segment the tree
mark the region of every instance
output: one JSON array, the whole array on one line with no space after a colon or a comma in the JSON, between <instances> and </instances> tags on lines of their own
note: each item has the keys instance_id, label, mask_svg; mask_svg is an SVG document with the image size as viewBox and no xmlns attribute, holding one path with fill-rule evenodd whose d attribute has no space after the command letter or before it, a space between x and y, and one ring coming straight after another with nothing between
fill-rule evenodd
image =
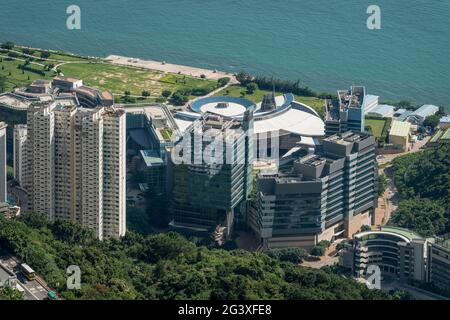
<instances>
[{"instance_id":1,"label":"tree","mask_svg":"<svg viewBox=\"0 0 450 320\"><path fill-rule=\"evenodd\" d=\"M143 91L142 92L142 96L145 97L149 97L151 95L149 91L145 90Z\"/></svg>"},{"instance_id":2,"label":"tree","mask_svg":"<svg viewBox=\"0 0 450 320\"><path fill-rule=\"evenodd\" d=\"M3 299L10 300L23 300L23 295L21 292L14 288L10 287L4 287L0 289L0 300L5 300Z\"/></svg>"},{"instance_id":3,"label":"tree","mask_svg":"<svg viewBox=\"0 0 450 320\"><path fill-rule=\"evenodd\" d=\"M6 86L7 78L6 76L0 75L0 91L2 92L4 91Z\"/></svg>"},{"instance_id":4,"label":"tree","mask_svg":"<svg viewBox=\"0 0 450 320\"><path fill-rule=\"evenodd\" d=\"M28 48L22 48L22 52L27 55L33 55L35 52L35 50Z\"/></svg>"},{"instance_id":5,"label":"tree","mask_svg":"<svg viewBox=\"0 0 450 320\"><path fill-rule=\"evenodd\" d=\"M283 248L281 249L273 249L268 252L268 255L283 262L284 261L293 262L291 263L297 264L301 263L308 255L307 251L301 248Z\"/></svg>"},{"instance_id":6,"label":"tree","mask_svg":"<svg viewBox=\"0 0 450 320\"><path fill-rule=\"evenodd\" d=\"M311 251L311 255L316 256L323 256L325 254L326 250L326 248L320 245L316 245Z\"/></svg>"},{"instance_id":7,"label":"tree","mask_svg":"<svg viewBox=\"0 0 450 320\"><path fill-rule=\"evenodd\" d=\"M392 216L390 223L397 226L410 229L426 237L433 236L445 233L449 230L448 225L449 221L444 208L436 202L429 199L414 198L401 201L397 209Z\"/></svg>"},{"instance_id":8,"label":"tree","mask_svg":"<svg viewBox=\"0 0 450 320\"><path fill-rule=\"evenodd\" d=\"M161 95L166 98L170 97L172 93L171 91L166 89L167 90L163 90Z\"/></svg>"},{"instance_id":9,"label":"tree","mask_svg":"<svg viewBox=\"0 0 450 320\"><path fill-rule=\"evenodd\" d=\"M416 108L411 102L406 100L403 100L396 103L394 103L394 105L400 108L406 109L409 110L415 110Z\"/></svg>"},{"instance_id":10,"label":"tree","mask_svg":"<svg viewBox=\"0 0 450 320\"><path fill-rule=\"evenodd\" d=\"M8 57L13 58L18 58L19 56L20 55L16 52L13 51L9 52L8 53Z\"/></svg>"},{"instance_id":11,"label":"tree","mask_svg":"<svg viewBox=\"0 0 450 320\"><path fill-rule=\"evenodd\" d=\"M379 197L383 195L387 187L387 180L386 175L382 174L380 174L378 178L378 195Z\"/></svg>"},{"instance_id":12,"label":"tree","mask_svg":"<svg viewBox=\"0 0 450 320\"><path fill-rule=\"evenodd\" d=\"M258 89L258 85L254 82L251 82L246 85L247 92L250 94L252 94Z\"/></svg>"},{"instance_id":13,"label":"tree","mask_svg":"<svg viewBox=\"0 0 450 320\"><path fill-rule=\"evenodd\" d=\"M433 115L429 116L424 120L423 125L427 127L431 127L433 129L437 127L440 121L440 117L437 113L436 115Z\"/></svg>"},{"instance_id":14,"label":"tree","mask_svg":"<svg viewBox=\"0 0 450 320\"><path fill-rule=\"evenodd\" d=\"M228 77L225 77L218 79L218 87L222 87L226 85L230 82L230 78Z\"/></svg>"},{"instance_id":15,"label":"tree","mask_svg":"<svg viewBox=\"0 0 450 320\"><path fill-rule=\"evenodd\" d=\"M180 106L186 104L189 100L189 96L183 93L186 93L181 91L176 91L172 96L171 100L174 105Z\"/></svg>"},{"instance_id":16,"label":"tree","mask_svg":"<svg viewBox=\"0 0 450 320\"><path fill-rule=\"evenodd\" d=\"M243 72L239 72L236 76L237 81L239 81L241 85L245 86L250 82L252 81L253 77L249 74L245 72L241 71Z\"/></svg>"},{"instance_id":17,"label":"tree","mask_svg":"<svg viewBox=\"0 0 450 320\"><path fill-rule=\"evenodd\" d=\"M12 50L14 47L15 46L13 42L9 42L9 41L4 43L0 46L4 49L8 50Z\"/></svg>"},{"instance_id":18,"label":"tree","mask_svg":"<svg viewBox=\"0 0 450 320\"><path fill-rule=\"evenodd\" d=\"M42 59L46 59L50 58L51 54L50 52L46 51L42 51L40 55L40 56Z\"/></svg>"},{"instance_id":19,"label":"tree","mask_svg":"<svg viewBox=\"0 0 450 320\"><path fill-rule=\"evenodd\" d=\"M321 240L311 251L311 255L316 256L322 256L325 254L326 250L330 245L330 242L325 240Z\"/></svg>"},{"instance_id":20,"label":"tree","mask_svg":"<svg viewBox=\"0 0 450 320\"><path fill-rule=\"evenodd\" d=\"M299 267L289 261L281 262L263 253L256 254L242 250L219 250L198 246L177 233L172 232L146 236L131 232L119 239L107 239L100 241L91 238L84 228L67 222L47 222L43 216L25 214L16 219L6 219L0 215L0 244L2 248L17 256L32 267L46 282L66 299L123 299L127 300L138 299L142 300L175 299L391 299L390 294L377 290L371 290L353 280L325 271ZM82 290L68 290L66 286L66 267L71 264L78 265L82 271ZM296 251L287 249L282 251L288 256ZM0 291L0 299L5 296Z\"/></svg>"}]
</instances>

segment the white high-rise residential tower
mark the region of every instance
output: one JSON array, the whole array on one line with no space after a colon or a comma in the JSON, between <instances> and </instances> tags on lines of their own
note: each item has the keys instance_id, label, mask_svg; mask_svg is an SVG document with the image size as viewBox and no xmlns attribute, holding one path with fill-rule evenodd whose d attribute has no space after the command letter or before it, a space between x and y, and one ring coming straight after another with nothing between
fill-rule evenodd
<instances>
[{"instance_id":1,"label":"white high-rise residential tower","mask_svg":"<svg viewBox=\"0 0 450 320\"><path fill-rule=\"evenodd\" d=\"M26 146L27 161L25 187L29 194L30 211L45 214L52 220L70 220L92 229L100 239L123 236L126 231L126 176L125 111L112 107L100 107L93 109L80 108L76 106L54 102L44 105L34 105L29 108L27 117L28 131Z\"/></svg>"}]
</instances>

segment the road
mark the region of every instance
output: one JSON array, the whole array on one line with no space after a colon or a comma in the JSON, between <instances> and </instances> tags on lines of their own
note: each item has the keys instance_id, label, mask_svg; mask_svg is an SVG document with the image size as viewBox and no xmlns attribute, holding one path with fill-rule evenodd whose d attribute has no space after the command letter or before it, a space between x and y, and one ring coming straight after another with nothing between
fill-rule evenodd
<instances>
[{"instance_id":1,"label":"road","mask_svg":"<svg viewBox=\"0 0 450 320\"><path fill-rule=\"evenodd\" d=\"M431 137L428 136L424 139L413 144L411 150L403 153L382 155L377 156L377 161L379 166L381 166L379 173L381 174L385 174L387 179L387 185L385 193L382 195L385 206L385 211L382 224L386 224L390 219L393 212L397 209L399 202L399 195L396 187L394 183L394 171L392 165L392 161L397 157L421 151L423 150L422 147L428 142Z\"/></svg>"},{"instance_id":2,"label":"road","mask_svg":"<svg viewBox=\"0 0 450 320\"><path fill-rule=\"evenodd\" d=\"M41 279L29 281L24 277L20 271L19 261L15 258L8 254L4 253L0 253L0 263L16 274L17 278L19 282L18 284L24 289L24 300L43 300L47 299L48 290L42 285L37 281Z\"/></svg>"}]
</instances>

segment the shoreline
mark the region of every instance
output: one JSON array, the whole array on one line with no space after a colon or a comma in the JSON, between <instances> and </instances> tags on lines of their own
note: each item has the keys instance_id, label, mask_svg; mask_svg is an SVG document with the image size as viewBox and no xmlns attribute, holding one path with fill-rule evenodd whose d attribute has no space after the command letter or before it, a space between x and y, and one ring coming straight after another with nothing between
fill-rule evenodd
<instances>
[{"instance_id":1,"label":"shoreline","mask_svg":"<svg viewBox=\"0 0 450 320\"><path fill-rule=\"evenodd\" d=\"M217 80L223 77L228 77L230 79L229 85L239 84L236 78L235 74L225 71L213 70L197 67L168 63L162 60L158 61L159 60L144 59L111 54L105 57L92 56L88 55L84 55L63 50L48 49L29 46L15 43L15 45L21 48L27 48L42 51L46 51L56 53L60 53L75 57L98 60L102 60L105 62L120 66L132 67L158 71L167 73L178 74L200 78L203 74L207 80ZM418 108L424 104L431 104L438 105L433 102L429 102L418 104L415 100L406 98L405 100L410 102ZM384 103L392 104L394 105L400 101L386 99ZM450 112L450 106L442 104L438 106L443 107L446 113ZM384 102L381 100L380 104Z\"/></svg>"},{"instance_id":2,"label":"shoreline","mask_svg":"<svg viewBox=\"0 0 450 320\"><path fill-rule=\"evenodd\" d=\"M207 79L213 80L217 80L221 78L226 77L230 78L230 84L234 84L238 82L234 74L222 71L205 69L201 68L175 64L169 63L164 62L164 61L146 60L138 58L127 57L118 55L110 55L103 59L107 62L118 65L136 67L150 70L154 70L168 73L179 74L183 74L183 75L201 78L203 76Z\"/></svg>"}]
</instances>

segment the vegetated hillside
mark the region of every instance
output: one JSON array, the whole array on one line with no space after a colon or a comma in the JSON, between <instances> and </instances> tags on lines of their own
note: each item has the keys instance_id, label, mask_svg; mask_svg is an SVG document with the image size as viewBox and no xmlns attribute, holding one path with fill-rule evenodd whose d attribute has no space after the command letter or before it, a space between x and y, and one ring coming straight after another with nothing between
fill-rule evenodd
<instances>
[{"instance_id":1,"label":"vegetated hillside","mask_svg":"<svg viewBox=\"0 0 450 320\"><path fill-rule=\"evenodd\" d=\"M90 232L68 222L49 223L40 215L26 215L10 221L0 217L0 247L14 253L33 267L54 288L67 299L327 299L387 299L392 298L388 294L377 290L369 290L364 285L328 272L299 267L290 262L282 262L263 254L256 254L240 250L228 251L197 246L176 233L167 233L145 237L131 232L121 240L110 240L102 242L96 240ZM65 269L70 265L78 265L82 273L82 290L67 290Z\"/></svg>"},{"instance_id":2,"label":"vegetated hillside","mask_svg":"<svg viewBox=\"0 0 450 320\"><path fill-rule=\"evenodd\" d=\"M402 227L410 228L425 236L437 235L450 232L450 145L441 145L421 152L408 155L397 158L394 162L395 178L395 182L400 194L400 204L393 216L391 223Z\"/></svg>"}]
</instances>

